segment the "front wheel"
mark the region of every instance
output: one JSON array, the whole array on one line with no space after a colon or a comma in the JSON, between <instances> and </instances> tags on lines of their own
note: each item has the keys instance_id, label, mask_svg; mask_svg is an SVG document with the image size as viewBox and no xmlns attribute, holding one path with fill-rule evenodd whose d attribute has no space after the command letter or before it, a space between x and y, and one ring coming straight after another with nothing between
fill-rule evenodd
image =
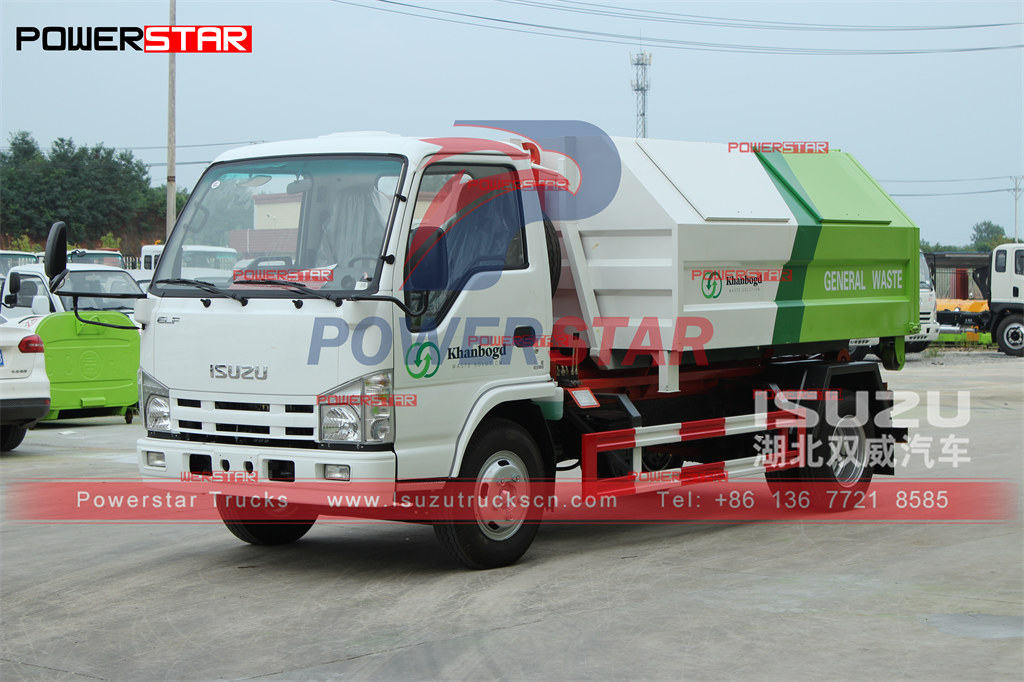
<instances>
[{"instance_id":1,"label":"front wheel","mask_svg":"<svg viewBox=\"0 0 1024 682\"><path fill-rule=\"evenodd\" d=\"M318 514L306 506L292 504L281 504L273 500L268 500L258 496L242 497L219 495L216 499L217 508L223 522L230 532L243 541L256 545L277 545L295 542L306 534L314 524Z\"/></svg>"},{"instance_id":2,"label":"front wheel","mask_svg":"<svg viewBox=\"0 0 1024 682\"><path fill-rule=\"evenodd\" d=\"M539 527L539 510L523 505L510 504L509 501L532 500L540 493L543 467L539 449L528 432L513 422L503 419L487 419L476 431L467 449L460 472L460 486L471 486L471 508L448 519L434 524L435 535L453 557L471 569L486 569L510 565L519 559L531 545Z\"/></svg>"},{"instance_id":3,"label":"front wheel","mask_svg":"<svg viewBox=\"0 0 1024 682\"><path fill-rule=\"evenodd\" d=\"M1008 355L1019 357L1024 356L1024 316L1018 315L1009 315L1002 320L998 326L997 335L997 340L1000 351Z\"/></svg>"},{"instance_id":4,"label":"front wheel","mask_svg":"<svg viewBox=\"0 0 1024 682\"><path fill-rule=\"evenodd\" d=\"M926 341L922 341L920 342L910 342L906 343L905 348L905 352L910 353L919 353L924 351L930 346L930 342Z\"/></svg>"}]
</instances>

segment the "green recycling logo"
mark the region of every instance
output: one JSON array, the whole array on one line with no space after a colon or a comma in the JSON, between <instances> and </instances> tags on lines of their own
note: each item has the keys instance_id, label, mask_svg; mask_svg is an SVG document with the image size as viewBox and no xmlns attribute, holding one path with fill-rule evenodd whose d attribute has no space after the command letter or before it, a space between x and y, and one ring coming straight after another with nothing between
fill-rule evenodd
<instances>
[{"instance_id":1,"label":"green recycling logo","mask_svg":"<svg viewBox=\"0 0 1024 682\"><path fill-rule=\"evenodd\" d=\"M437 345L431 342L424 342L411 345L406 353L405 362L407 371L412 378L429 378L436 374L441 364L441 354Z\"/></svg>"},{"instance_id":2,"label":"green recycling logo","mask_svg":"<svg viewBox=\"0 0 1024 682\"><path fill-rule=\"evenodd\" d=\"M701 293L707 299L718 298L722 292L723 284L721 275L716 271L708 271L703 277L701 287Z\"/></svg>"}]
</instances>

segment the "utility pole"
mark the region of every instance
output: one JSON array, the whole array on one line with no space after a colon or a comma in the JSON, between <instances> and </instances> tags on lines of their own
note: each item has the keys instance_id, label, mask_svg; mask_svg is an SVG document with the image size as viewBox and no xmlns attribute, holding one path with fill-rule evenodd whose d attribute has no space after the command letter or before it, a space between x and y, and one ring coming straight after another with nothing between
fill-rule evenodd
<instances>
[{"instance_id":1,"label":"utility pole","mask_svg":"<svg viewBox=\"0 0 1024 682\"><path fill-rule=\"evenodd\" d=\"M636 138L647 138L647 93L650 88L650 82L647 75L647 70L651 63L651 57L650 53L641 52L631 56L631 63L635 68L635 79L631 81L632 88L636 93Z\"/></svg>"},{"instance_id":2,"label":"utility pole","mask_svg":"<svg viewBox=\"0 0 1024 682\"><path fill-rule=\"evenodd\" d=\"M1024 190L1024 176L1016 176L1012 178L1014 184L1014 188L1011 191L1014 197L1014 242L1019 244L1020 240L1018 224L1019 220L1018 215L1019 215L1018 206L1019 200Z\"/></svg>"},{"instance_id":3,"label":"utility pole","mask_svg":"<svg viewBox=\"0 0 1024 682\"><path fill-rule=\"evenodd\" d=\"M167 147L167 180L166 237L170 237L176 218L176 193L175 160L176 137L175 124L175 52L169 51L168 99L168 124ZM169 25L174 26L176 22L176 0L169 0L170 8Z\"/></svg>"}]
</instances>

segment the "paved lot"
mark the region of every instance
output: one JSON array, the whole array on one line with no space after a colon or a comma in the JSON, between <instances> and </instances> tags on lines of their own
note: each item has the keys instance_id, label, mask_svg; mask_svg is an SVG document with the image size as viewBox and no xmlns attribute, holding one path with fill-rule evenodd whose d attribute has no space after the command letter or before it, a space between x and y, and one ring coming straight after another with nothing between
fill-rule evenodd
<instances>
[{"instance_id":1,"label":"paved lot","mask_svg":"<svg viewBox=\"0 0 1024 682\"><path fill-rule=\"evenodd\" d=\"M521 563L499 571L472 572L453 566L427 527L392 524L319 523L303 541L286 548L257 548L240 543L220 525L30 525L9 520L15 500L6 483L27 476L124 478L135 474L134 442L142 428L112 419L92 419L41 426L0 462L6 510L2 530L0 675L5 679L245 679L425 678L898 679L1019 679L1024 665L1024 536L1020 519L992 524L720 524L545 527ZM957 470L912 461L907 476L998 478L1022 485L1024 361L979 352L913 356L902 373L886 373L893 388L971 392L970 463ZM922 426L920 433L940 438L949 431ZM925 417L923 404L911 416Z\"/></svg>"}]
</instances>

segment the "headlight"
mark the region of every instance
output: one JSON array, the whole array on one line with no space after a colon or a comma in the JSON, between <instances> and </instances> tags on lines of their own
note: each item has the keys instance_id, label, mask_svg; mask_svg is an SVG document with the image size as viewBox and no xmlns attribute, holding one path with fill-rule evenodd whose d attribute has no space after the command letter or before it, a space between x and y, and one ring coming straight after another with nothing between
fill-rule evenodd
<instances>
[{"instance_id":1,"label":"headlight","mask_svg":"<svg viewBox=\"0 0 1024 682\"><path fill-rule=\"evenodd\" d=\"M151 395L148 399L145 408L145 421L147 429L165 431L169 431L171 426L170 421L168 397L159 395Z\"/></svg>"},{"instance_id":2,"label":"headlight","mask_svg":"<svg viewBox=\"0 0 1024 682\"><path fill-rule=\"evenodd\" d=\"M325 395L330 399L320 403L320 437L321 441L361 443L389 443L393 441L393 413L392 376L389 371L369 375L331 390Z\"/></svg>"},{"instance_id":3,"label":"headlight","mask_svg":"<svg viewBox=\"0 0 1024 682\"><path fill-rule=\"evenodd\" d=\"M139 383L139 406L144 418L145 427L149 430L162 431L171 431L171 421L169 411L170 402L168 388L140 369L138 373Z\"/></svg>"},{"instance_id":4,"label":"headlight","mask_svg":"<svg viewBox=\"0 0 1024 682\"><path fill-rule=\"evenodd\" d=\"M327 441L337 441L358 442L360 438L360 426L361 418L355 406L346 404L339 406L334 406L321 409L321 439Z\"/></svg>"}]
</instances>

